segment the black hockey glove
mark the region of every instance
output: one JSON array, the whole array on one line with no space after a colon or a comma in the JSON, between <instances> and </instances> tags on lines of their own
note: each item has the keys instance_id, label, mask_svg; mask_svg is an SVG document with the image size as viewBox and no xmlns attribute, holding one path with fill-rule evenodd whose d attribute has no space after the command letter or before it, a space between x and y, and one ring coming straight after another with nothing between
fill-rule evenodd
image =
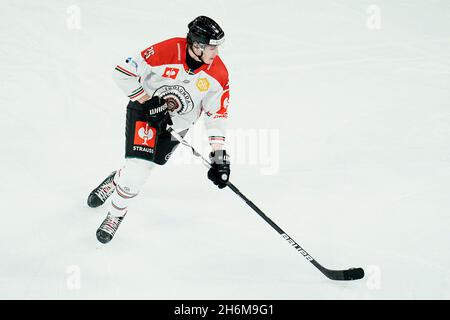
<instances>
[{"instance_id":1,"label":"black hockey glove","mask_svg":"<svg viewBox=\"0 0 450 320\"><path fill-rule=\"evenodd\" d=\"M221 189L227 186L227 183L229 179L230 173L230 167L229 156L227 155L225 150L216 150L215 152L211 152L209 156L210 158L212 167L208 170L208 178L216 185Z\"/></svg>"},{"instance_id":2,"label":"black hockey glove","mask_svg":"<svg viewBox=\"0 0 450 320\"><path fill-rule=\"evenodd\" d=\"M167 108L166 101L158 96L154 96L143 104L142 105L143 110L147 116L147 120L150 125L156 129L158 134L166 130L167 125L173 125L171 118Z\"/></svg>"}]
</instances>

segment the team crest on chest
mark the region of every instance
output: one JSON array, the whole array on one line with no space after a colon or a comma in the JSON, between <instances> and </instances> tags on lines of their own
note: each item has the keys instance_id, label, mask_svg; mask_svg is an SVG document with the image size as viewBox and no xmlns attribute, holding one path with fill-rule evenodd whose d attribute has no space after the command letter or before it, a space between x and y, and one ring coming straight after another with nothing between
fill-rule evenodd
<instances>
[{"instance_id":1,"label":"team crest on chest","mask_svg":"<svg viewBox=\"0 0 450 320\"><path fill-rule=\"evenodd\" d=\"M199 90L199 91L204 92L209 90L210 84L207 78L199 78L197 81L196 85Z\"/></svg>"},{"instance_id":2,"label":"team crest on chest","mask_svg":"<svg viewBox=\"0 0 450 320\"><path fill-rule=\"evenodd\" d=\"M194 109L194 103L192 98L188 91L184 87L180 85L165 85L155 90L154 96L158 96L162 98L166 101L167 107L170 112L176 112L181 115L186 114L190 112Z\"/></svg>"}]
</instances>

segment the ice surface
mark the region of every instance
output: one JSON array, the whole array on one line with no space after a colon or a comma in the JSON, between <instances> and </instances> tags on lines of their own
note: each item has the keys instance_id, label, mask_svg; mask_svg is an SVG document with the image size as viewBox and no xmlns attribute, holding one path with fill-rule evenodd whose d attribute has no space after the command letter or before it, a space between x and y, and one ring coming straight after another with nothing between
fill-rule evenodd
<instances>
[{"instance_id":1,"label":"ice surface","mask_svg":"<svg viewBox=\"0 0 450 320\"><path fill-rule=\"evenodd\" d=\"M3 0L0 27L1 166L0 299L316 299L450 299L450 150L450 3L446 1L374 1L358 0L284 1L192 1L129 1L31 1ZM232 182L324 266L335 269L361 266L366 269L366 278L355 283L330 282L229 190L218 191L206 178L205 169L180 146L170 163L153 173L112 242L107 247L97 244L94 232L106 214L106 208L91 209L85 204L88 193L111 172L122 165L126 99L110 78L117 61L165 38L185 35L187 22L201 13L215 18L224 27L227 38L221 54L230 71L232 92L229 125L231 137L238 132L257 134L258 148L266 147L263 131L276 140L269 147L273 169L266 168L262 158L232 162ZM188 137L205 154L206 141L196 138L202 131L200 123ZM238 137L228 142L232 159L238 159L247 148L240 151ZM248 148L256 147L254 138Z\"/></svg>"}]
</instances>

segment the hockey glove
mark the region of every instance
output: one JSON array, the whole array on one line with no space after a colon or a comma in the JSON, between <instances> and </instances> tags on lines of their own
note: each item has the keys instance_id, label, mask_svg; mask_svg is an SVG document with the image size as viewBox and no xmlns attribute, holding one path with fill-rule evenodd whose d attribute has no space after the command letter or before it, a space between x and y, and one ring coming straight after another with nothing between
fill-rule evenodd
<instances>
[{"instance_id":1,"label":"hockey glove","mask_svg":"<svg viewBox=\"0 0 450 320\"><path fill-rule=\"evenodd\" d=\"M171 118L167 108L166 101L158 96L154 96L143 104L142 105L144 111L147 116L147 120L150 125L156 129L158 134L166 130L167 125L173 125Z\"/></svg>"},{"instance_id":2,"label":"hockey glove","mask_svg":"<svg viewBox=\"0 0 450 320\"><path fill-rule=\"evenodd\" d=\"M227 183L229 179L230 173L230 167L229 156L227 155L225 150L216 150L215 152L211 152L209 156L211 161L211 167L208 172L208 178L216 185L221 189L227 186Z\"/></svg>"}]
</instances>

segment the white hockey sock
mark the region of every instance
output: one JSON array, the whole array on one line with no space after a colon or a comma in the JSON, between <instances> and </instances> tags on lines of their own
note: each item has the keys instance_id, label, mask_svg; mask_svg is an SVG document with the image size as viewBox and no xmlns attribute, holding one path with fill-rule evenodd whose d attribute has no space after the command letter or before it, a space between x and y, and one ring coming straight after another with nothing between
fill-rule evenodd
<instances>
[{"instance_id":1,"label":"white hockey sock","mask_svg":"<svg viewBox=\"0 0 450 320\"><path fill-rule=\"evenodd\" d=\"M114 179L116 189L111 198L111 203L109 211L112 215L119 217L124 216L127 212L130 201L137 196L142 187L146 181L148 176L155 165L154 163L144 160L133 158L127 159L123 168L119 170Z\"/></svg>"}]
</instances>

